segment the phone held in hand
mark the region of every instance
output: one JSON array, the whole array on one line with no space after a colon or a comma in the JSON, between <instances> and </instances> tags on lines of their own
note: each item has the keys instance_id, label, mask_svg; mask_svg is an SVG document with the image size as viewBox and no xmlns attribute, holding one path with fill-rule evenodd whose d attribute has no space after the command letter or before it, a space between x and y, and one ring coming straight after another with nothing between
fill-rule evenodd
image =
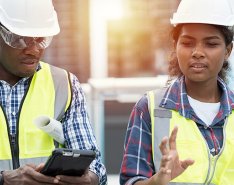
<instances>
[{"instance_id":1,"label":"phone held in hand","mask_svg":"<svg viewBox=\"0 0 234 185\"><path fill-rule=\"evenodd\" d=\"M42 174L50 176L62 175L73 176L82 176L84 173L88 168L90 164L94 159L96 155L94 151L90 150L80 150L70 149L60 148L56 148L52 153L52 154L48 159L45 165L41 171Z\"/></svg>"}]
</instances>

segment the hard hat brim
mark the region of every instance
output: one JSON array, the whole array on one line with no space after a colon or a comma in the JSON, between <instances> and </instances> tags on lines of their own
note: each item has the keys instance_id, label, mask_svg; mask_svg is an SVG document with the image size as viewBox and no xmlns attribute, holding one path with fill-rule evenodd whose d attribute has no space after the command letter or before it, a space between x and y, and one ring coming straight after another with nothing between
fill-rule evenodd
<instances>
[{"instance_id":1,"label":"hard hat brim","mask_svg":"<svg viewBox=\"0 0 234 185\"><path fill-rule=\"evenodd\" d=\"M234 15L231 15L227 17L222 17L218 15L210 15L210 16L205 18L205 20L203 16L198 17L200 16L197 15L195 19L194 16L189 14L180 14L174 13L173 17L174 18L170 19L170 23L175 26L176 25L178 24L193 23L211 24L216 25L229 26L233 26L234 24Z\"/></svg>"},{"instance_id":2,"label":"hard hat brim","mask_svg":"<svg viewBox=\"0 0 234 185\"><path fill-rule=\"evenodd\" d=\"M14 26L14 28L7 24L2 23L6 28L15 34L22 36L33 37L45 37L57 35L60 31L60 27L58 25L54 25L53 28L15 28Z\"/></svg>"}]
</instances>

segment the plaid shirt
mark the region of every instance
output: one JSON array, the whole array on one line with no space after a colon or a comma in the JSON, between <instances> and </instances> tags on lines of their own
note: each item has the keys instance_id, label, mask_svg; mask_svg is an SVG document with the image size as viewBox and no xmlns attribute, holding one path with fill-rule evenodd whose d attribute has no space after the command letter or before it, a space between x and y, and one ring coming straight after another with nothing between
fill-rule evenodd
<instances>
[{"instance_id":1,"label":"plaid shirt","mask_svg":"<svg viewBox=\"0 0 234 185\"><path fill-rule=\"evenodd\" d=\"M73 93L72 102L70 108L66 112L62 120L62 122L66 146L67 148L82 149L90 149L96 151L96 158L91 164L89 169L98 175L101 185L105 185L107 182L106 170L104 166L101 161L101 156L96 144L96 140L92 130L91 126L86 109L86 102L83 91L78 80L75 75L71 74L72 89ZM19 110L21 101L28 87L29 83L29 78L23 78L13 86L9 85L6 81L0 80L0 102L2 107L6 114L8 121L11 135L16 133L16 125L17 119L19 115ZM40 70L40 65L37 69Z\"/></svg>"},{"instance_id":2,"label":"plaid shirt","mask_svg":"<svg viewBox=\"0 0 234 185\"><path fill-rule=\"evenodd\" d=\"M130 185L137 181L149 178L156 173L154 168L152 156L151 129L151 121L148 109L148 101L146 95L137 102L133 109L129 121L125 141L124 150L124 154L120 174L120 184ZM216 155L220 150L223 144L223 126L225 118L230 115L234 106L234 94L228 88L222 80L218 78L218 83L222 91L222 95L220 101L220 107L219 111L217 115L214 119L210 127L207 127L205 123L196 115L189 103L185 87L184 76L176 80L167 90L160 104L161 107L178 111L181 115L196 122L199 129L203 136L206 140L212 155Z\"/></svg>"}]
</instances>

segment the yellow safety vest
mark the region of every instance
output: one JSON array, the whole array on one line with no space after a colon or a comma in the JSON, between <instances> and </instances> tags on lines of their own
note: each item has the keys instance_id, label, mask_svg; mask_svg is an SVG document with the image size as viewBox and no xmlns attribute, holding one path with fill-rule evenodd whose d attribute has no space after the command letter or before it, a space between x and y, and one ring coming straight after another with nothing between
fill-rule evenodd
<instances>
[{"instance_id":1,"label":"yellow safety vest","mask_svg":"<svg viewBox=\"0 0 234 185\"><path fill-rule=\"evenodd\" d=\"M161 154L158 147L161 141L164 136L169 136L175 125L178 125L179 130L178 130L176 143L177 145L177 149L180 159L183 160L187 158L191 158L195 160L194 164L186 169L186 171L176 178L172 180L169 184L172 185L193 185L197 184L214 185L230 185L234 183L234 114L234 110L226 119L223 130L224 136L223 143L223 147L218 155L214 156L209 152L209 148L206 141L203 137L200 131L195 122L184 117L180 115L177 111L165 109L158 106L164 94L164 91L157 90L148 92L149 112L150 110L152 129L152 152L154 164L156 172L160 169Z\"/></svg>"},{"instance_id":2,"label":"yellow safety vest","mask_svg":"<svg viewBox=\"0 0 234 185\"><path fill-rule=\"evenodd\" d=\"M65 70L40 62L41 69L33 75L28 89L21 103L17 124L17 132L15 137L10 136L6 116L2 108L0 108L0 170L14 169L29 163L38 164L45 161L55 147L53 139L50 136L39 129L33 124L33 120L37 117L42 115L46 115L52 118L59 120L70 105L71 97L71 87L68 73Z\"/></svg>"}]
</instances>

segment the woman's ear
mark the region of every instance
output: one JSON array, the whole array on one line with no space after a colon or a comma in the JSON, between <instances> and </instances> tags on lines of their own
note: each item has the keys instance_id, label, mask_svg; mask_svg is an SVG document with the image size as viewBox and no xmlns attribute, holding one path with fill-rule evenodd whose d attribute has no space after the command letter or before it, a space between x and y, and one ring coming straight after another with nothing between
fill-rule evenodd
<instances>
[{"instance_id":1,"label":"woman's ear","mask_svg":"<svg viewBox=\"0 0 234 185\"><path fill-rule=\"evenodd\" d=\"M173 55L177 56L176 47L177 49L177 43L174 39L172 45L173 43L173 46L172 51Z\"/></svg>"},{"instance_id":2,"label":"woman's ear","mask_svg":"<svg viewBox=\"0 0 234 185\"><path fill-rule=\"evenodd\" d=\"M233 42L231 42L226 48L225 60L229 60L228 59L232 51L233 47Z\"/></svg>"},{"instance_id":3,"label":"woman's ear","mask_svg":"<svg viewBox=\"0 0 234 185\"><path fill-rule=\"evenodd\" d=\"M176 44L177 44L175 40L173 40L173 50L176 50Z\"/></svg>"}]
</instances>

